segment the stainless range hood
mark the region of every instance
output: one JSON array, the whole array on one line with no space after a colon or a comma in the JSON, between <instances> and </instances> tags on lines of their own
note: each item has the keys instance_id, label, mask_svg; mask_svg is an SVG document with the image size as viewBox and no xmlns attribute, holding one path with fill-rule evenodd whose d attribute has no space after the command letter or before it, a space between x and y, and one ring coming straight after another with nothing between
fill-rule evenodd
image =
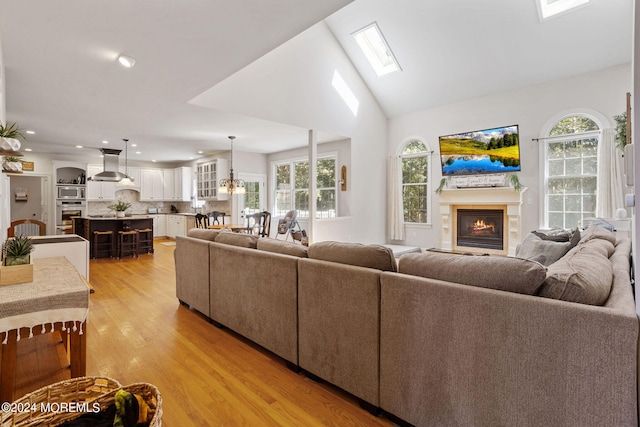
<instances>
[{"instance_id":1,"label":"stainless range hood","mask_svg":"<svg viewBox=\"0 0 640 427\"><path fill-rule=\"evenodd\" d=\"M104 167L103 171L89 178L90 180L108 182L118 182L128 176L126 174L119 172L119 153L123 150L111 149L99 149L103 153Z\"/></svg>"}]
</instances>

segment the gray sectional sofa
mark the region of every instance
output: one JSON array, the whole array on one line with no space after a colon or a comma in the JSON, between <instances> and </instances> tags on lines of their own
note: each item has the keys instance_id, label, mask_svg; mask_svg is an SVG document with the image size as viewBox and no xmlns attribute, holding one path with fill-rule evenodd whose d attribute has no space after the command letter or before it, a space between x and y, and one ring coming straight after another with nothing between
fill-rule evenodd
<instances>
[{"instance_id":1,"label":"gray sectional sofa","mask_svg":"<svg viewBox=\"0 0 640 427\"><path fill-rule=\"evenodd\" d=\"M176 294L180 302L259 344L305 372L321 378L360 398L368 407L379 408L407 423L419 426L561 425L565 426L638 425L638 343L639 325L630 278L630 240L617 240L611 232L593 227L583 232L580 240L563 257L547 266L528 259L416 253L403 255L397 262L390 250L382 246L332 242L315 243L309 247L246 235L194 229L176 241Z\"/></svg>"}]
</instances>

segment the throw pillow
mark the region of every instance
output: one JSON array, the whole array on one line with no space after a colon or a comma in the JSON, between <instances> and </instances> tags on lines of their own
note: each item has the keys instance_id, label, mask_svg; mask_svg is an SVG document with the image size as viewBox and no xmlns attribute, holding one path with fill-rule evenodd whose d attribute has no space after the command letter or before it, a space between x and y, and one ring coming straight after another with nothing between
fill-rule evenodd
<instances>
[{"instance_id":1,"label":"throw pillow","mask_svg":"<svg viewBox=\"0 0 640 427\"><path fill-rule=\"evenodd\" d=\"M399 273L429 278L468 285L530 295L534 295L545 280L547 268L536 261L511 257L493 256L453 255L427 252L423 254L410 253L402 256L399 262Z\"/></svg>"},{"instance_id":2,"label":"throw pillow","mask_svg":"<svg viewBox=\"0 0 640 427\"><path fill-rule=\"evenodd\" d=\"M541 237L539 232L532 232L527 235L520 246L515 257L536 261L546 266L550 265L557 261L561 258L580 241L580 233L576 228L567 241L548 240L547 236Z\"/></svg>"},{"instance_id":3,"label":"throw pillow","mask_svg":"<svg viewBox=\"0 0 640 427\"><path fill-rule=\"evenodd\" d=\"M613 269L608 257L613 253L614 249L612 242L596 238L581 243L563 258L549 267L547 277L540 289L538 295L549 298L594 305L603 305L609 296L613 279Z\"/></svg>"}]
</instances>

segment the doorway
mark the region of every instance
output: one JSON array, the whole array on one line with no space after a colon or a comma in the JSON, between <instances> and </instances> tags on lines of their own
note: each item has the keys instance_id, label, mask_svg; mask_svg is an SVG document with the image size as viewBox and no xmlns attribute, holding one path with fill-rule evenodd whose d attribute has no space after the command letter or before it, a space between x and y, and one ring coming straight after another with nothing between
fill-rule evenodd
<instances>
[{"instance_id":1,"label":"doorway","mask_svg":"<svg viewBox=\"0 0 640 427\"><path fill-rule=\"evenodd\" d=\"M51 189L49 176L43 175L25 175L21 176L15 175L9 175L9 191L7 195L10 213L9 222L21 219L34 219L42 221L46 224L47 234L55 234L54 227L55 223L51 221L50 203Z\"/></svg>"},{"instance_id":2,"label":"doorway","mask_svg":"<svg viewBox=\"0 0 640 427\"><path fill-rule=\"evenodd\" d=\"M246 193L242 196L237 197L237 209L232 209L235 214L234 223L239 224L244 224L246 215L266 210L266 174L239 173L239 178L245 180L245 185Z\"/></svg>"}]
</instances>

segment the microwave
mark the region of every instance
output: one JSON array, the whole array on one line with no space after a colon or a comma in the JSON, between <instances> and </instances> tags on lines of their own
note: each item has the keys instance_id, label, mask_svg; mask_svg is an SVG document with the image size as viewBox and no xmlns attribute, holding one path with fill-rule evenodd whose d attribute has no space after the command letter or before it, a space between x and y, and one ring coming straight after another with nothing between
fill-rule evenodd
<instances>
[{"instance_id":1,"label":"microwave","mask_svg":"<svg viewBox=\"0 0 640 427\"><path fill-rule=\"evenodd\" d=\"M57 188L57 199L85 199L85 186L62 186L58 185Z\"/></svg>"}]
</instances>

